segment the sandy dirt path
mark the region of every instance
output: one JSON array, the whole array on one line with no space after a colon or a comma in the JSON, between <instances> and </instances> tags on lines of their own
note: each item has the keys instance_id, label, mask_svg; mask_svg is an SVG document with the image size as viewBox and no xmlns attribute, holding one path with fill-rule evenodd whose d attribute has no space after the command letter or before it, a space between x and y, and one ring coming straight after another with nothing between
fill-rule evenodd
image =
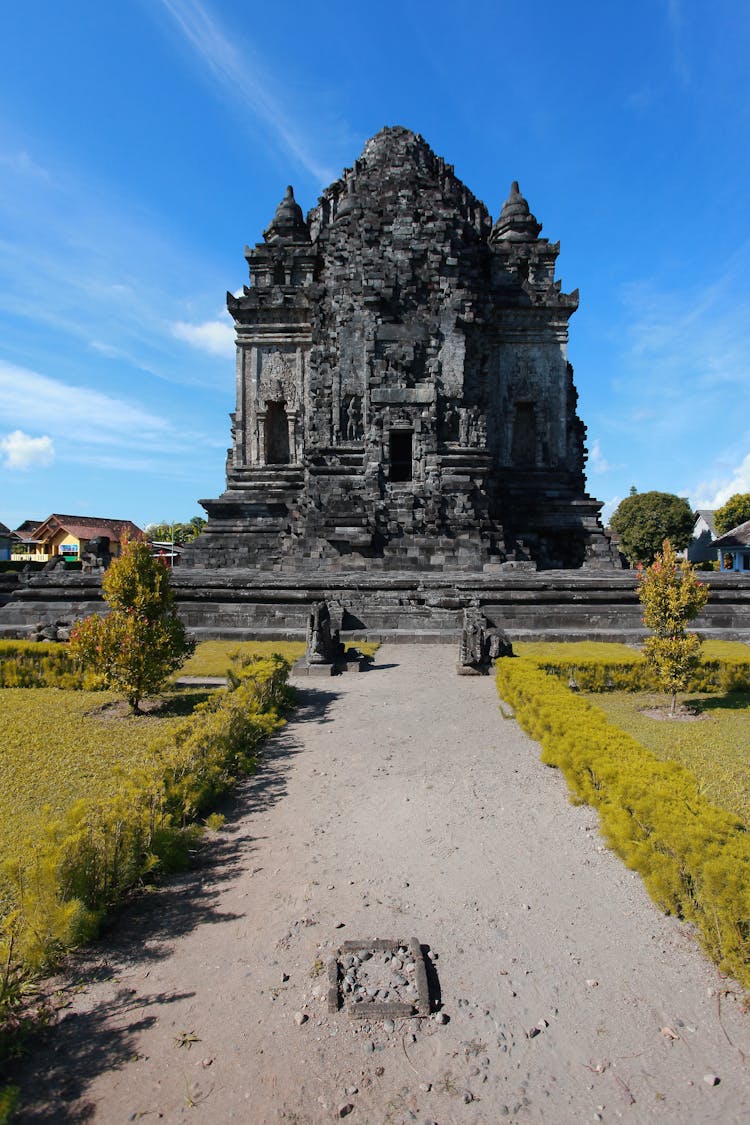
<instances>
[{"instance_id":1,"label":"sandy dirt path","mask_svg":"<svg viewBox=\"0 0 750 1125\"><path fill-rule=\"evenodd\" d=\"M698 950L687 928L657 913L636 877L602 847L593 811L569 805L563 777L540 764L538 747L501 714L492 678L457 678L453 646L389 646L366 674L300 682L300 708L228 807L227 827L203 850L198 868L130 906L97 946L78 959L66 994L72 1005L23 1071L24 1121L328 1122L346 1116L354 1122L493 1123L504 1121L563 1123L592 1121L737 1122L750 1120L750 1034L737 997ZM343 939L412 937L435 951L442 1018L363 1022L327 1012L324 962Z\"/></svg>"}]
</instances>

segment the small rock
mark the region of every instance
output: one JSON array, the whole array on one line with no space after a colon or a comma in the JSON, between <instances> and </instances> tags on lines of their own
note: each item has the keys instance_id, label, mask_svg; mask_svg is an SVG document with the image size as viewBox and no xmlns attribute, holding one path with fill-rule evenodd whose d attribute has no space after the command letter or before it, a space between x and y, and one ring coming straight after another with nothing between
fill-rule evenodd
<instances>
[{"instance_id":1,"label":"small rock","mask_svg":"<svg viewBox=\"0 0 750 1125\"><path fill-rule=\"evenodd\" d=\"M282 984L288 982L290 978L288 974L286 972L282 972L281 977Z\"/></svg>"},{"instance_id":2,"label":"small rock","mask_svg":"<svg viewBox=\"0 0 750 1125\"><path fill-rule=\"evenodd\" d=\"M448 1021L448 1017L444 1012L440 1011L433 1014L432 1018L435 1023L440 1024L446 1024Z\"/></svg>"},{"instance_id":3,"label":"small rock","mask_svg":"<svg viewBox=\"0 0 750 1125\"><path fill-rule=\"evenodd\" d=\"M345 927L345 923L342 921L338 921L334 924L336 929L343 928Z\"/></svg>"},{"instance_id":4,"label":"small rock","mask_svg":"<svg viewBox=\"0 0 750 1125\"><path fill-rule=\"evenodd\" d=\"M587 986L593 988L598 987L599 982L595 979L587 979L586 982Z\"/></svg>"},{"instance_id":5,"label":"small rock","mask_svg":"<svg viewBox=\"0 0 750 1125\"><path fill-rule=\"evenodd\" d=\"M420 1091L425 1093L429 1093L432 1088L431 1083L420 1083L419 1087Z\"/></svg>"},{"instance_id":6,"label":"small rock","mask_svg":"<svg viewBox=\"0 0 750 1125\"><path fill-rule=\"evenodd\" d=\"M386 1019L383 1023L383 1027L384 1031L389 1033L395 1031L395 1025L394 1021L390 1019Z\"/></svg>"},{"instance_id":7,"label":"small rock","mask_svg":"<svg viewBox=\"0 0 750 1125\"><path fill-rule=\"evenodd\" d=\"M374 1072L376 1077L382 1077L386 1069L381 1065L376 1067Z\"/></svg>"},{"instance_id":8,"label":"small rock","mask_svg":"<svg viewBox=\"0 0 750 1125\"><path fill-rule=\"evenodd\" d=\"M207 1068L211 1066L213 1062L213 1058L208 1057L201 1060L201 1065L203 1068Z\"/></svg>"},{"instance_id":9,"label":"small rock","mask_svg":"<svg viewBox=\"0 0 750 1125\"><path fill-rule=\"evenodd\" d=\"M364 1047L366 1053L374 1053L374 1043L371 1039L365 1043L365 1049Z\"/></svg>"},{"instance_id":10,"label":"small rock","mask_svg":"<svg viewBox=\"0 0 750 1125\"><path fill-rule=\"evenodd\" d=\"M542 1031L549 1027L549 1022L545 1019L543 1019L538 1022L537 1027L539 1031Z\"/></svg>"},{"instance_id":11,"label":"small rock","mask_svg":"<svg viewBox=\"0 0 750 1125\"><path fill-rule=\"evenodd\" d=\"M339 1118L343 1118L347 1116L353 1112L354 1108L352 1103L346 1103L339 1106L337 1113Z\"/></svg>"},{"instance_id":12,"label":"small rock","mask_svg":"<svg viewBox=\"0 0 750 1125\"><path fill-rule=\"evenodd\" d=\"M708 1085L713 1087L719 1084L720 1080L717 1074L709 1073L704 1076L704 1082Z\"/></svg>"},{"instance_id":13,"label":"small rock","mask_svg":"<svg viewBox=\"0 0 750 1125\"><path fill-rule=\"evenodd\" d=\"M528 1038L533 1038L539 1034L541 1030L537 1027L533 1027L528 1030L527 1034Z\"/></svg>"},{"instance_id":14,"label":"small rock","mask_svg":"<svg viewBox=\"0 0 750 1125\"><path fill-rule=\"evenodd\" d=\"M430 950L428 954L429 959L434 962L438 960L439 956L437 952Z\"/></svg>"},{"instance_id":15,"label":"small rock","mask_svg":"<svg viewBox=\"0 0 750 1125\"><path fill-rule=\"evenodd\" d=\"M294 1015L294 1020L297 1025L302 1026L308 1019L308 1015L300 1011L297 1011Z\"/></svg>"},{"instance_id":16,"label":"small rock","mask_svg":"<svg viewBox=\"0 0 750 1125\"><path fill-rule=\"evenodd\" d=\"M468 1104L472 1103L474 1099L473 1095L470 1091L466 1091L463 1096L463 1100L464 1104Z\"/></svg>"},{"instance_id":17,"label":"small rock","mask_svg":"<svg viewBox=\"0 0 750 1125\"><path fill-rule=\"evenodd\" d=\"M348 1096L356 1095L358 1092L358 1086L348 1086L345 1091Z\"/></svg>"}]
</instances>

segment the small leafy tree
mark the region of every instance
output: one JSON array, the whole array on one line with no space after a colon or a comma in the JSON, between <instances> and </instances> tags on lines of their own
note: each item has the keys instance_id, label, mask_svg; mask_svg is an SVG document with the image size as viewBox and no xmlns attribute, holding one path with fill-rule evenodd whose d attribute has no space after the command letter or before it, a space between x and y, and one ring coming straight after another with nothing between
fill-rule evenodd
<instances>
[{"instance_id":1,"label":"small leafy tree","mask_svg":"<svg viewBox=\"0 0 750 1125\"><path fill-rule=\"evenodd\" d=\"M174 544L183 545L193 541L201 532L207 523L204 517L194 516L188 523L163 521L157 524L151 524L146 527L146 534L149 539L164 542L170 542L174 536Z\"/></svg>"},{"instance_id":2,"label":"small leafy tree","mask_svg":"<svg viewBox=\"0 0 750 1125\"><path fill-rule=\"evenodd\" d=\"M610 525L619 536L621 550L632 565L652 563L659 551L663 542L667 537L677 551L687 547L692 535L695 518L687 500L674 494L653 491L641 493L631 491L630 495L623 500L611 517Z\"/></svg>"},{"instance_id":3,"label":"small leafy tree","mask_svg":"<svg viewBox=\"0 0 750 1125\"><path fill-rule=\"evenodd\" d=\"M735 493L727 500L725 504L717 509L714 514L714 523L717 534L722 535L750 519L750 493Z\"/></svg>"},{"instance_id":4,"label":"small leafy tree","mask_svg":"<svg viewBox=\"0 0 750 1125\"><path fill-rule=\"evenodd\" d=\"M645 658L654 671L664 692L671 695L671 715L675 714L677 692L686 690L691 673L699 665L701 640L697 634L686 632L685 626L700 612L708 598L708 587L697 579L691 565L686 561L677 561L670 539L665 539L661 551L649 567L639 572L638 594L643 606L643 622L655 634L647 638L644 645Z\"/></svg>"},{"instance_id":5,"label":"small leafy tree","mask_svg":"<svg viewBox=\"0 0 750 1125\"><path fill-rule=\"evenodd\" d=\"M71 653L83 666L92 666L103 678L106 684L123 692L133 712L139 712L141 700L161 687L171 673L177 669L193 646L186 638L184 627L174 611L172 592L169 587L169 572L162 560L152 557L148 543L143 539L123 542L122 553L111 564L102 581L104 596L111 609L107 616L94 615L76 623L70 638Z\"/></svg>"}]
</instances>

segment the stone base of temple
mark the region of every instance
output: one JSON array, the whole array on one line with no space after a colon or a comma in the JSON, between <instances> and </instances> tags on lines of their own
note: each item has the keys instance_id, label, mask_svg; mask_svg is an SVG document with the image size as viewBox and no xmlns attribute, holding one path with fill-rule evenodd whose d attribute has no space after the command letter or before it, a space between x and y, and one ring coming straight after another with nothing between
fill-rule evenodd
<instances>
[{"instance_id":1,"label":"stone base of temple","mask_svg":"<svg viewBox=\"0 0 750 1125\"><path fill-rule=\"evenodd\" d=\"M511 640L602 640L638 643L644 635L634 572L605 570L549 571L506 570L501 573L449 573L421 575L417 573L305 574L270 574L254 570L177 570L173 574L173 586L181 619L198 639L304 639L311 606L321 601L341 610L341 639L430 643L456 642L461 634L464 608L478 607L492 625L505 631ZM70 621L104 609L99 576L75 574L58 577L55 573L34 578L19 588L0 612L0 637L21 637L33 634L38 624ZM715 573L706 576L712 595L694 627L704 637L750 641L750 581L744 576Z\"/></svg>"}]
</instances>

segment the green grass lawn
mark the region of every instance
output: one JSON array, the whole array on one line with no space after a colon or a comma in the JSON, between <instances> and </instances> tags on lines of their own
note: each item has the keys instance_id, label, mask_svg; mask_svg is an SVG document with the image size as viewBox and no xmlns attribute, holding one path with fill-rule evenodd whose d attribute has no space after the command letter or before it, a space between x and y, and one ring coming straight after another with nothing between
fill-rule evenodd
<instances>
[{"instance_id":1,"label":"green grass lawn","mask_svg":"<svg viewBox=\"0 0 750 1125\"><path fill-rule=\"evenodd\" d=\"M305 654L305 644L301 641L247 641L243 642L215 640L202 642L197 645L195 653L174 676L224 676L234 656L239 653L245 655L266 657L274 653L278 653L292 664ZM377 642L358 642L354 644L347 644L347 648L355 647L366 655L373 655L379 646Z\"/></svg>"},{"instance_id":2,"label":"green grass lawn","mask_svg":"<svg viewBox=\"0 0 750 1125\"><path fill-rule=\"evenodd\" d=\"M707 799L738 816L750 826L750 694L685 694L679 699L700 716L694 721L655 719L644 714L644 710L667 707L665 696L647 693L608 692L585 695L589 702L604 712L611 722L634 737L659 758L676 762L687 768L696 776Z\"/></svg>"},{"instance_id":3,"label":"green grass lawn","mask_svg":"<svg viewBox=\"0 0 750 1125\"><path fill-rule=\"evenodd\" d=\"M641 654L638 647L619 643L593 642L585 642L514 642L513 648L516 655L542 662L557 662L564 663L596 659L610 661L631 660ZM735 641L705 640L701 649L703 658L709 660L731 659L750 660L750 645Z\"/></svg>"},{"instance_id":4,"label":"green grass lawn","mask_svg":"<svg viewBox=\"0 0 750 1125\"><path fill-rule=\"evenodd\" d=\"M118 789L123 774L136 768L147 757L151 743L175 721L175 711L185 710L189 699L177 696L166 714L114 717L102 708L123 697L107 692L68 691L52 688L13 688L0 691L0 858L10 858L28 834L36 835L46 822L68 809L78 798L107 797Z\"/></svg>"}]
</instances>

